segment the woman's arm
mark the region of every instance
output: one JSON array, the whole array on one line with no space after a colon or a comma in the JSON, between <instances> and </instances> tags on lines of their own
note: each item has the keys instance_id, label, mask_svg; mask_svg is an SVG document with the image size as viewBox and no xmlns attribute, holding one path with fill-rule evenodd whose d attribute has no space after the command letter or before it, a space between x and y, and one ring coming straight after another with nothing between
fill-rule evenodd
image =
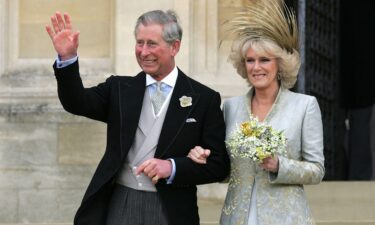
<instances>
[{"instance_id":1,"label":"woman's arm","mask_svg":"<svg viewBox=\"0 0 375 225\"><path fill-rule=\"evenodd\" d=\"M273 183L298 184L315 184L320 183L324 176L325 171L324 166L323 143L323 129L321 117L321 114L318 103L315 97L314 97L309 99L309 100L302 123L301 138L301 160L291 159L281 156L279 158L279 169L277 173L270 173L270 181Z\"/></svg>"}]
</instances>

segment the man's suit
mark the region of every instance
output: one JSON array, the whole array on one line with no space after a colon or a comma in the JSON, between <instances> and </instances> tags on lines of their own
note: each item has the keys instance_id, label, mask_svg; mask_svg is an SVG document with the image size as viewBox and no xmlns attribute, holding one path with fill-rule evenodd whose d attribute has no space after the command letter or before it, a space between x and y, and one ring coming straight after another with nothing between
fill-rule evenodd
<instances>
[{"instance_id":1,"label":"man's suit","mask_svg":"<svg viewBox=\"0 0 375 225\"><path fill-rule=\"evenodd\" d=\"M188 77L179 70L176 85L173 91L168 109L161 132L154 158L164 159L173 158L176 165L176 173L172 184L167 184L163 178L156 184L156 188L165 209L166 215L170 225L199 225L199 221L196 192L196 184L210 183L222 180L229 174L229 159L226 153L224 140L225 136L225 126L220 106L220 95L214 91ZM81 205L75 217L74 224L79 225L105 225L106 211L116 179L118 173L123 164L129 150L132 145L139 120L145 89L146 75L143 71L134 77L112 76L103 83L91 88L84 88L79 73L78 61L70 66L59 69L54 65L58 88L59 98L64 108L69 112L107 123L107 143L106 150L102 158L86 192ZM197 164L186 157L191 148L198 145L212 150L206 165ZM179 99L183 96L192 97L192 106L182 107Z\"/></svg>"}]
</instances>

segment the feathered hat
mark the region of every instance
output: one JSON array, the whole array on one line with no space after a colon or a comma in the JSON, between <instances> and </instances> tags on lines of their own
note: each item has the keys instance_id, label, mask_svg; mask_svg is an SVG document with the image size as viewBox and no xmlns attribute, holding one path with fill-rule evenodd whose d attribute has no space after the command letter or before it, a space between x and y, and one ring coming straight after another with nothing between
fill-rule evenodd
<instances>
[{"instance_id":1,"label":"feathered hat","mask_svg":"<svg viewBox=\"0 0 375 225\"><path fill-rule=\"evenodd\" d=\"M288 8L283 0L249 0L244 11L238 13L236 17L231 20L227 23L229 31L233 33L235 37L240 39L244 38L249 39L266 39L271 40L290 53L297 51L297 53L299 48L298 37L298 29L297 20L294 11Z\"/></svg>"}]
</instances>

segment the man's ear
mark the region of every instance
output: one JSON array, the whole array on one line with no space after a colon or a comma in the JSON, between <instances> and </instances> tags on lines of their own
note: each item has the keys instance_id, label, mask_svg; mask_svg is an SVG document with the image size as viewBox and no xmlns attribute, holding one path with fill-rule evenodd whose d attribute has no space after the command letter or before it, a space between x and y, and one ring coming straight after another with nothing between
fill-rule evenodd
<instances>
[{"instance_id":1,"label":"man's ear","mask_svg":"<svg viewBox=\"0 0 375 225\"><path fill-rule=\"evenodd\" d=\"M179 40L174 41L171 45L172 49L171 52L172 56L176 56L179 51L181 43L181 41Z\"/></svg>"}]
</instances>

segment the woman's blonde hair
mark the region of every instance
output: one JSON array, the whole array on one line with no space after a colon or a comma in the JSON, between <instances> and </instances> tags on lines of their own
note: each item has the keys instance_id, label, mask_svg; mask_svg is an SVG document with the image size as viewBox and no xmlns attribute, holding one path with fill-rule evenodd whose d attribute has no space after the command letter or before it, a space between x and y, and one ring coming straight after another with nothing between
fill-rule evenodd
<instances>
[{"instance_id":1,"label":"woman's blonde hair","mask_svg":"<svg viewBox=\"0 0 375 225\"><path fill-rule=\"evenodd\" d=\"M292 88L295 84L297 80L297 77L300 66L300 58L299 54L295 49L290 53L279 46L274 42L270 40L264 39L242 38L234 41L232 45L231 52L228 59L233 65L239 75L245 79L246 79L250 86L253 86L248 79L246 67L246 54L248 49L252 48L256 53L261 54L266 54L276 58L277 63L278 67L278 77L280 80L281 86L288 89Z\"/></svg>"}]
</instances>

